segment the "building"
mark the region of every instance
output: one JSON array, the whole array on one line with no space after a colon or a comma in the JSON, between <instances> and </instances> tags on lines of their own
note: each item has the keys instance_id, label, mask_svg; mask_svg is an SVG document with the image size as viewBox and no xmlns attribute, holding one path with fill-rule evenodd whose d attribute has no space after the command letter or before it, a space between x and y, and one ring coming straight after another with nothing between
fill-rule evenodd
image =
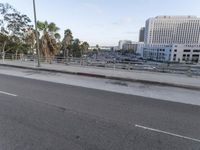
<instances>
[{"instance_id":1,"label":"building","mask_svg":"<svg viewBox=\"0 0 200 150\"><path fill-rule=\"evenodd\" d=\"M129 43L127 44L123 44L123 45L122 49L125 50L136 52L137 50L137 44L135 43Z\"/></svg>"},{"instance_id":2,"label":"building","mask_svg":"<svg viewBox=\"0 0 200 150\"><path fill-rule=\"evenodd\" d=\"M143 58L149 60L164 62L168 62L172 59L171 58L172 45L165 46L161 45L148 45L148 44L144 46L143 49Z\"/></svg>"},{"instance_id":3,"label":"building","mask_svg":"<svg viewBox=\"0 0 200 150\"><path fill-rule=\"evenodd\" d=\"M160 61L165 62L171 62L188 63L200 63L200 44L174 44L170 45L164 45L166 46L160 45L145 45L143 49L143 57L148 60Z\"/></svg>"},{"instance_id":4,"label":"building","mask_svg":"<svg viewBox=\"0 0 200 150\"><path fill-rule=\"evenodd\" d=\"M145 27L142 27L139 32L139 42L144 42L145 32Z\"/></svg>"},{"instance_id":5,"label":"building","mask_svg":"<svg viewBox=\"0 0 200 150\"><path fill-rule=\"evenodd\" d=\"M137 47L136 54L140 57L138 58L143 58L144 57L143 54L143 50L145 46L144 42L139 42L137 43Z\"/></svg>"},{"instance_id":6,"label":"building","mask_svg":"<svg viewBox=\"0 0 200 150\"><path fill-rule=\"evenodd\" d=\"M115 48L112 46L100 46L97 48L97 46L90 46L89 49L91 51L95 50L93 49L99 49L101 51L111 51Z\"/></svg>"},{"instance_id":7,"label":"building","mask_svg":"<svg viewBox=\"0 0 200 150\"><path fill-rule=\"evenodd\" d=\"M121 49L119 50L124 50L131 51L138 54L142 57L143 53L142 47L143 49L144 45L144 42L135 42L129 41L126 43L124 42Z\"/></svg>"},{"instance_id":8,"label":"building","mask_svg":"<svg viewBox=\"0 0 200 150\"><path fill-rule=\"evenodd\" d=\"M187 62L191 62L196 63L200 62L199 60L200 54L200 18L193 16L159 16L157 17L148 19L146 22L145 30L145 34L144 41L145 45L143 48L143 58L146 59L157 61L174 62L178 62L182 63Z\"/></svg>"},{"instance_id":9,"label":"building","mask_svg":"<svg viewBox=\"0 0 200 150\"><path fill-rule=\"evenodd\" d=\"M123 50L123 45L126 44L132 44L132 41L128 40L121 40L120 39L119 43L118 47L119 45L119 50Z\"/></svg>"},{"instance_id":10,"label":"building","mask_svg":"<svg viewBox=\"0 0 200 150\"><path fill-rule=\"evenodd\" d=\"M181 62L181 63L185 62L200 63L200 44L192 44L194 45L186 44L174 44L172 47L171 56L171 60L169 61L176 62Z\"/></svg>"},{"instance_id":11,"label":"building","mask_svg":"<svg viewBox=\"0 0 200 150\"><path fill-rule=\"evenodd\" d=\"M198 18L194 16L159 16L157 17L148 19L146 22L145 32L145 36L144 38L145 44L196 44L200 43L200 18Z\"/></svg>"}]
</instances>

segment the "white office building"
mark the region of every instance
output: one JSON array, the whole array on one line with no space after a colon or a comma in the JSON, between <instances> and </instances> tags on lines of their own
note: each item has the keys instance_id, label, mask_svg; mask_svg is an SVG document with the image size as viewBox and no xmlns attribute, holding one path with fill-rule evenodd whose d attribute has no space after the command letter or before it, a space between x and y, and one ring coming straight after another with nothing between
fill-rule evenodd
<instances>
[{"instance_id":1,"label":"white office building","mask_svg":"<svg viewBox=\"0 0 200 150\"><path fill-rule=\"evenodd\" d=\"M143 49L143 57L148 60L151 60L165 62L170 62L189 63L200 63L200 44L174 44L170 45L164 45L166 46L160 45L145 45Z\"/></svg>"},{"instance_id":2,"label":"white office building","mask_svg":"<svg viewBox=\"0 0 200 150\"><path fill-rule=\"evenodd\" d=\"M184 63L185 62L193 62L197 63L200 62L199 60L200 54L200 48L198 47L200 44L200 18L193 16L159 16L157 17L148 19L146 22L145 33L145 45L143 49L143 58L146 59L158 61L163 61L180 62Z\"/></svg>"},{"instance_id":3,"label":"white office building","mask_svg":"<svg viewBox=\"0 0 200 150\"><path fill-rule=\"evenodd\" d=\"M175 44L172 46L171 55L171 60L169 61L174 62L182 62L180 63L187 62L200 63L200 44Z\"/></svg>"},{"instance_id":4,"label":"white office building","mask_svg":"<svg viewBox=\"0 0 200 150\"><path fill-rule=\"evenodd\" d=\"M148 44L196 44L200 43L200 18L193 16L159 16L157 17L148 19L146 22L145 33L145 43Z\"/></svg>"}]
</instances>

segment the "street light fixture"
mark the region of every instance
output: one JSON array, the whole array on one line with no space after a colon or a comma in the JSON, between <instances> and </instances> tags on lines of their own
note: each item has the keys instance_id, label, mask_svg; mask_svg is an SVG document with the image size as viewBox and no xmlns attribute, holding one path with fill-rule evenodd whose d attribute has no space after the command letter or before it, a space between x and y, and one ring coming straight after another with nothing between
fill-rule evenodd
<instances>
[{"instance_id":1,"label":"street light fixture","mask_svg":"<svg viewBox=\"0 0 200 150\"><path fill-rule=\"evenodd\" d=\"M33 5L34 15L35 25L36 39L36 48L38 60L37 64L38 62L38 67L42 66L40 64L40 57L39 44L39 38L37 26L37 20L36 11L35 0L33 0Z\"/></svg>"}]
</instances>

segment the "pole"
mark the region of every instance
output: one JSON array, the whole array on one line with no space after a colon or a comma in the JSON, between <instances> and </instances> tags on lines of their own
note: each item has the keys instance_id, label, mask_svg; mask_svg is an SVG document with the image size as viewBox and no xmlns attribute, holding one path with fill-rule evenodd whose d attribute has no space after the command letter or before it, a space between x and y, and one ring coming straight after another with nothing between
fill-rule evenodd
<instances>
[{"instance_id":1,"label":"pole","mask_svg":"<svg viewBox=\"0 0 200 150\"><path fill-rule=\"evenodd\" d=\"M37 26L37 20L36 11L35 0L33 0L33 5L34 15L35 25L36 39L36 48L38 60L37 63L38 63L38 67L42 66L40 64L40 57L39 44L39 38Z\"/></svg>"},{"instance_id":2,"label":"pole","mask_svg":"<svg viewBox=\"0 0 200 150\"><path fill-rule=\"evenodd\" d=\"M6 40L3 45L3 50L2 55L3 65L5 62L5 52Z\"/></svg>"}]
</instances>

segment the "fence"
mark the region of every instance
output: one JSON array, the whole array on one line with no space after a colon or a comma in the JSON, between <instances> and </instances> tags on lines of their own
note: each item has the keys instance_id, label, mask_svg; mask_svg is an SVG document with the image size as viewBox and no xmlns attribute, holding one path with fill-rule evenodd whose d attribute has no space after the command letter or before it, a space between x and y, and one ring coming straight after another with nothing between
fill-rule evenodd
<instances>
[{"instance_id":1,"label":"fence","mask_svg":"<svg viewBox=\"0 0 200 150\"><path fill-rule=\"evenodd\" d=\"M110 59L106 59L102 60L87 58L88 57L78 58L70 57L66 58L62 57L53 57L51 58L40 58L41 65L42 64L58 64L75 66L90 67L100 68L118 70L130 70L128 71L137 70L145 71L158 72L168 73L181 74L185 74L189 76L200 76L200 65L184 64L174 64L160 63L154 62L134 61L121 61L114 59L116 58ZM20 62L28 62L36 65L37 61L37 57L32 55L9 55L7 54L5 58L5 59L14 60L12 61L17 60Z\"/></svg>"}]
</instances>

